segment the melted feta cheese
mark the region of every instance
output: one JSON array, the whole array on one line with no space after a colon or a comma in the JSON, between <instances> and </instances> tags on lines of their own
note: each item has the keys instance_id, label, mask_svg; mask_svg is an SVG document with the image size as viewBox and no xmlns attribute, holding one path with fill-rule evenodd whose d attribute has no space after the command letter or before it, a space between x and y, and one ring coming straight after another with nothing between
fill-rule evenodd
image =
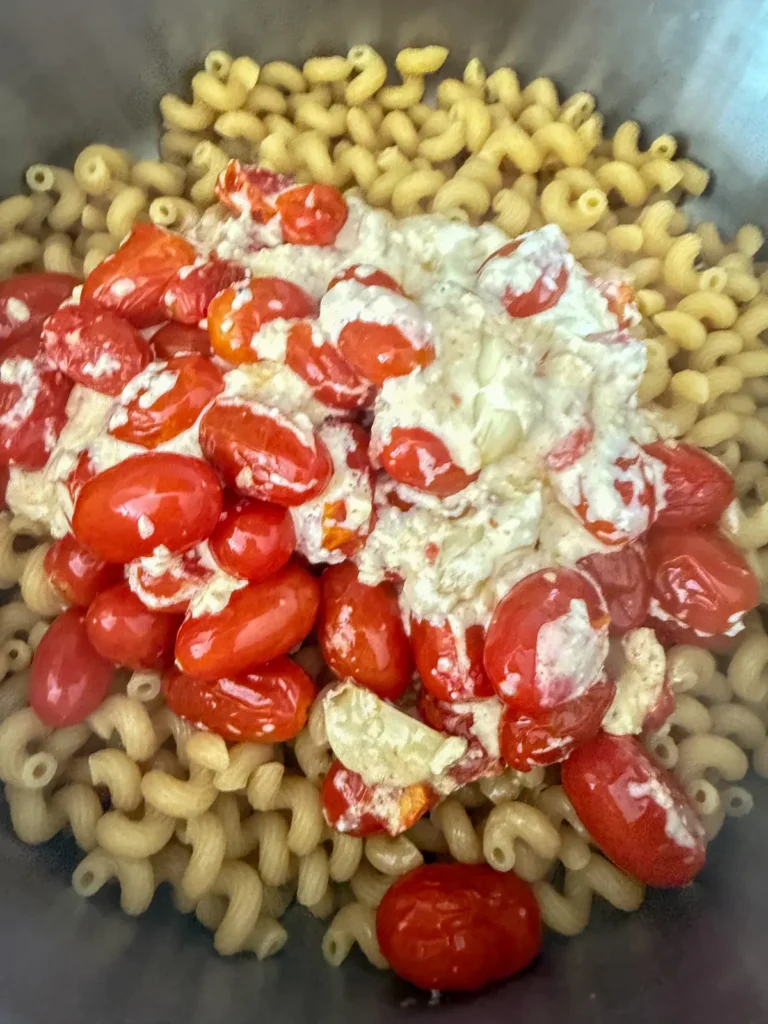
<instances>
[{"instance_id":1,"label":"melted feta cheese","mask_svg":"<svg viewBox=\"0 0 768 1024\"><path fill-rule=\"evenodd\" d=\"M637 734L642 732L644 720L657 704L661 694L665 676L666 664L664 649L658 641L653 630L648 628L639 628L626 634L621 640L624 657L624 664L616 678L616 695L602 722L603 730L614 735Z\"/></svg>"},{"instance_id":2,"label":"melted feta cheese","mask_svg":"<svg viewBox=\"0 0 768 1024\"><path fill-rule=\"evenodd\" d=\"M582 696L600 676L608 651L607 629L595 630L591 625L586 604L582 599L572 599L567 613L542 625L538 632L536 646L536 683L542 706L547 707Z\"/></svg>"}]
</instances>

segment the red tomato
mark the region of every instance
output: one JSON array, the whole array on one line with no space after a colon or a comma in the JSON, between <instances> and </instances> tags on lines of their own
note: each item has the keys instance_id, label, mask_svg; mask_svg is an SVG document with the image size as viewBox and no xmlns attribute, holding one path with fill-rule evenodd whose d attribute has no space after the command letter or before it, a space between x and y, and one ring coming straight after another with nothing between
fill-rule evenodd
<instances>
[{"instance_id":1,"label":"red tomato","mask_svg":"<svg viewBox=\"0 0 768 1024\"><path fill-rule=\"evenodd\" d=\"M277 195L295 185L290 177L270 171L254 165L244 164L237 160L231 160L219 177L216 187L216 196L221 203L238 216L248 212L254 220L264 223L271 219L276 213L275 202Z\"/></svg>"},{"instance_id":2,"label":"red tomato","mask_svg":"<svg viewBox=\"0 0 768 1024\"><path fill-rule=\"evenodd\" d=\"M562 784L581 821L597 845L618 867L648 885L665 888L689 884L703 866L706 857L704 830L675 779L657 763L634 737L601 734L575 752L562 767Z\"/></svg>"},{"instance_id":3,"label":"red tomato","mask_svg":"<svg viewBox=\"0 0 768 1024\"><path fill-rule=\"evenodd\" d=\"M580 467L582 482L580 499L573 507L573 511L588 531L603 543L610 546L619 546L640 536L648 530L656 518L656 495L653 477L645 455L638 449L638 455L630 454L615 460L613 486L617 494L615 520L593 519L590 506L590 480L592 468L588 458Z\"/></svg>"},{"instance_id":4,"label":"red tomato","mask_svg":"<svg viewBox=\"0 0 768 1024\"><path fill-rule=\"evenodd\" d=\"M591 421L575 429L555 444L549 451L545 457L545 462L548 468L553 471L562 471L584 456L591 446L594 436L594 428Z\"/></svg>"},{"instance_id":5,"label":"red tomato","mask_svg":"<svg viewBox=\"0 0 768 1024\"><path fill-rule=\"evenodd\" d=\"M382 583L372 587L360 583L355 565L346 562L326 568L321 577L323 599L318 625L318 638L327 664L340 678L351 677L385 699L396 700L404 693L411 681L413 665L408 639L402 624L396 592L390 584Z\"/></svg>"},{"instance_id":6,"label":"red tomato","mask_svg":"<svg viewBox=\"0 0 768 1024\"><path fill-rule=\"evenodd\" d=\"M650 603L650 582L644 549L639 543L635 543L605 554L598 553L582 558L578 564L598 585L606 602L611 620L610 633L622 634L641 626L647 617Z\"/></svg>"},{"instance_id":7,"label":"red tomato","mask_svg":"<svg viewBox=\"0 0 768 1024\"><path fill-rule=\"evenodd\" d=\"M603 278L591 277L591 283L606 301L608 309L617 319L617 330L622 331L630 327L638 320L635 290L629 282L616 278Z\"/></svg>"},{"instance_id":8,"label":"red tomato","mask_svg":"<svg viewBox=\"0 0 768 1024\"><path fill-rule=\"evenodd\" d=\"M374 396L374 389L369 382L361 378L333 345L326 341L320 344L314 344L312 326L308 323L299 323L291 328L287 338L286 365L309 385L316 399L333 408L348 410L363 408L370 405Z\"/></svg>"},{"instance_id":9,"label":"red tomato","mask_svg":"<svg viewBox=\"0 0 768 1024\"><path fill-rule=\"evenodd\" d=\"M725 633L748 611L760 602L760 592L757 579L739 550L715 530L703 529L696 532L675 529L671 530L654 530L649 537L647 551L648 566L651 578L651 595L664 612L684 627L706 634Z\"/></svg>"},{"instance_id":10,"label":"red tomato","mask_svg":"<svg viewBox=\"0 0 768 1024\"><path fill-rule=\"evenodd\" d=\"M276 277L255 277L237 287L228 288L217 295L210 304L208 312L208 327L214 352L230 364L255 363L261 359L258 350L258 333L265 324L275 319L296 320L315 317L318 307L312 297L292 282Z\"/></svg>"},{"instance_id":11,"label":"red tomato","mask_svg":"<svg viewBox=\"0 0 768 1024\"><path fill-rule=\"evenodd\" d=\"M354 320L345 324L338 336L338 349L351 366L362 376L376 385L382 385L388 378L408 375L416 369L424 368L434 362L435 354L432 345L417 346L396 326L361 320Z\"/></svg>"},{"instance_id":12,"label":"red tomato","mask_svg":"<svg viewBox=\"0 0 768 1024\"><path fill-rule=\"evenodd\" d=\"M49 580L70 605L87 607L98 593L118 582L122 575L121 566L107 563L95 557L70 534L64 537L53 542L44 559L44 569Z\"/></svg>"},{"instance_id":13,"label":"red tomato","mask_svg":"<svg viewBox=\"0 0 768 1024\"><path fill-rule=\"evenodd\" d=\"M268 580L249 584L233 592L223 610L185 619L179 631L176 646L176 663L183 673L208 679L217 679L244 671L267 662L289 651L306 637L314 625L320 601L319 582L296 562L290 562Z\"/></svg>"},{"instance_id":14,"label":"red tomato","mask_svg":"<svg viewBox=\"0 0 768 1024\"><path fill-rule=\"evenodd\" d=\"M359 774L346 768L340 761L334 760L323 782L321 796L324 817L328 825L336 831L359 837L385 833L396 836L408 829L432 807L436 804L438 797L434 789L425 784L416 784L405 787L366 784Z\"/></svg>"},{"instance_id":15,"label":"red tomato","mask_svg":"<svg viewBox=\"0 0 768 1024\"><path fill-rule=\"evenodd\" d=\"M526 318L550 309L558 303L566 289L569 278L567 263L567 248L565 244L542 244L542 233L535 230L503 246L489 257L481 266L477 275L481 290L491 291L500 299L510 316L514 318ZM522 270L523 279L527 278L530 267L539 271L539 275L533 286L523 288L513 281ZM500 264L499 260L509 261Z\"/></svg>"},{"instance_id":16,"label":"red tomato","mask_svg":"<svg viewBox=\"0 0 768 1024\"><path fill-rule=\"evenodd\" d=\"M474 990L517 973L530 964L541 950L542 934L539 908L531 887L512 872L498 873L486 864L435 863L418 867L400 878L387 890L377 911L377 936L382 953L396 973L418 987L430 990L451 991Z\"/></svg>"},{"instance_id":17,"label":"red tomato","mask_svg":"<svg viewBox=\"0 0 768 1024\"><path fill-rule=\"evenodd\" d=\"M166 702L172 711L196 726L219 735L229 742L284 742L294 738L305 725L310 707L316 695L316 687L309 675L289 658L280 656L265 664L229 678L205 680L184 675L176 669L171 669L164 677L163 686Z\"/></svg>"},{"instance_id":18,"label":"red tomato","mask_svg":"<svg viewBox=\"0 0 768 1024\"><path fill-rule=\"evenodd\" d=\"M322 184L309 184L290 188L278 194L275 200L275 206L279 215L284 238L287 243L300 245L325 246L332 245L347 220L348 210L346 202L340 192L331 186Z\"/></svg>"},{"instance_id":19,"label":"red tomato","mask_svg":"<svg viewBox=\"0 0 768 1024\"><path fill-rule=\"evenodd\" d=\"M504 766L498 756L488 750L475 731L475 716L467 703L459 705L437 700L428 690L422 688L419 693L417 704L419 716L423 722L438 731L466 739L468 746L463 756L445 771L459 786L481 779L502 773ZM470 702L472 707L487 714L491 703L497 706L490 710L497 711L500 722L503 704L495 697Z\"/></svg>"},{"instance_id":20,"label":"red tomato","mask_svg":"<svg viewBox=\"0 0 768 1024\"><path fill-rule=\"evenodd\" d=\"M0 465L0 509L5 510L7 506L6 492L10 476L10 471L8 466Z\"/></svg>"},{"instance_id":21,"label":"red tomato","mask_svg":"<svg viewBox=\"0 0 768 1024\"><path fill-rule=\"evenodd\" d=\"M109 433L120 440L153 449L177 436L192 426L206 407L224 388L223 373L207 358L196 355L172 357L165 365L157 364L150 368L130 391L130 399L121 403L127 417L124 423L110 428ZM170 378L171 373L177 376L169 390L162 390L150 404L146 400L152 397L153 390Z\"/></svg>"},{"instance_id":22,"label":"red tomato","mask_svg":"<svg viewBox=\"0 0 768 1024\"><path fill-rule=\"evenodd\" d=\"M88 608L86 623L88 638L97 652L112 662L135 669L157 669L165 667L172 662L175 637L181 621L180 617L148 609L131 590L126 582L99 593Z\"/></svg>"},{"instance_id":23,"label":"red tomato","mask_svg":"<svg viewBox=\"0 0 768 1024\"><path fill-rule=\"evenodd\" d=\"M477 478L480 473L468 474L453 461L445 443L431 432L418 427L395 427L391 432L389 440L378 454L381 464L393 478L401 483L440 497L446 497L461 491Z\"/></svg>"},{"instance_id":24,"label":"red tomato","mask_svg":"<svg viewBox=\"0 0 768 1024\"><path fill-rule=\"evenodd\" d=\"M203 416L200 427L200 443L206 458L215 465L228 485L243 495L288 506L299 505L310 500L324 490L332 476L332 461L324 444L315 434L301 428L290 418L267 406L241 399L218 399Z\"/></svg>"},{"instance_id":25,"label":"red tomato","mask_svg":"<svg viewBox=\"0 0 768 1024\"><path fill-rule=\"evenodd\" d=\"M103 394L114 396L119 395L127 383L151 361L151 351L149 345L137 330L126 320L114 313L87 306L68 305L59 309L46 320L42 333L45 354L52 365L72 380Z\"/></svg>"},{"instance_id":26,"label":"red tomato","mask_svg":"<svg viewBox=\"0 0 768 1024\"><path fill-rule=\"evenodd\" d=\"M39 370L29 358L12 356L7 349L8 358L3 361L4 370L8 373L7 381L0 382L0 465L17 465L26 470L39 470L46 464L51 451L67 421L66 407L72 383L57 372Z\"/></svg>"},{"instance_id":27,"label":"red tomato","mask_svg":"<svg viewBox=\"0 0 768 1024\"><path fill-rule=\"evenodd\" d=\"M686 527L690 529L715 525L735 496L734 480L724 467L703 451L682 442L663 442L659 441L645 446L645 452L664 463L664 497L666 504L657 512L656 521L661 527Z\"/></svg>"},{"instance_id":28,"label":"red tomato","mask_svg":"<svg viewBox=\"0 0 768 1024\"><path fill-rule=\"evenodd\" d=\"M85 484L91 480L97 475L95 467L88 451L85 450L80 453L74 468L67 478L65 484L71 498L73 506L80 494Z\"/></svg>"},{"instance_id":29,"label":"red tomato","mask_svg":"<svg viewBox=\"0 0 768 1024\"><path fill-rule=\"evenodd\" d=\"M138 327L149 327L166 320L163 297L171 280L181 268L195 263L196 254L192 245L180 236L151 223L139 223L133 229L118 251L103 261L90 273L83 286L81 305L92 303L119 314Z\"/></svg>"},{"instance_id":30,"label":"red tomato","mask_svg":"<svg viewBox=\"0 0 768 1024\"><path fill-rule=\"evenodd\" d=\"M60 728L80 723L99 707L107 695L113 675L113 666L94 649L87 635L84 611L71 609L56 618L43 637L34 654L30 672L28 697L30 706L45 724L53 728Z\"/></svg>"},{"instance_id":31,"label":"red tomato","mask_svg":"<svg viewBox=\"0 0 768 1024\"><path fill-rule=\"evenodd\" d=\"M578 748L595 737L600 729L603 717L614 699L615 685L613 681L605 677L581 696L558 706L540 712L535 719L518 713L508 707L503 714L500 738L502 757L509 767L526 772L537 766L543 766L563 762Z\"/></svg>"},{"instance_id":32,"label":"red tomato","mask_svg":"<svg viewBox=\"0 0 768 1024\"><path fill-rule=\"evenodd\" d=\"M287 563L296 546L296 536L290 512L284 507L271 503L240 499L228 504L209 539L209 548L218 565L229 575L254 581L263 580L275 573Z\"/></svg>"},{"instance_id":33,"label":"red tomato","mask_svg":"<svg viewBox=\"0 0 768 1024\"><path fill-rule=\"evenodd\" d=\"M329 291L342 281L353 280L370 287L375 286L386 288L400 295L405 295L402 289L395 279L385 272L369 265L354 264L339 272L330 282L327 289Z\"/></svg>"},{"instance_id":34,"label":"red tomato","mask_svg":"<svg viewBox=\"0 0 768 1024\"><path fill-rule=\"evenodd\" d=\"M543 711L563 704L582 694L599 681L607 648L608 617L602 596L587 577L575 570L559 568L541 570L526 577L512 588L497 606L487 632L484 658L486 670L499 696L518 713L538 717ZM541 649L540 630L566 616L564 627L550 638L555 650ZM573 601L586 606L587 623L574 616ZM559 647L566 637L570 640L571 651Z\"/></svg>"},{"instance_id":35,"label":"red tomato","mask_svg":"<svg viewBox=\"0 0 768 1024\"><path fill-rule=\"evenodd\" d=\"M212 352L208 330L195 326L173 322L163 326L153 335L151 341L157 359L168 359L182 355L193 355L210 356Z\"/></svg>"},{"instance_id":36,"label":"red tomato","mask_svg":"<svg viewBox=\"0 0 768 1024\"><path fill-rule=\"evenodd\" d=\"M231 285L244 279L248 273L245 267L232 261L224 261L213 257L206 262L182 268L171 280L163 296L163 301L167 316L171 319L189 325L196 325L206 317L211 302L218 293Z\"/></svg>"},{"instance_id":37,"label":"red tomato","mask_svg":"<svg viewBox=\"0 0 768 1024\"><path fill-rule=\"evenodd\" d=\"M158 547L165 547L172 553L187 550L206 538L217 522L222 508L222 492L216 475L209 465L202 460L170 453L155 452L132 457L99 474L84 485L76 502L72 526L76 538L99 557L107 561L126 563L151 554Z\"/></svg>"},{"instance_id":38,"label":"red tomato","mask_svg":"<svg viewBox=\"0 0 768 1024\"><path fill-rule=\"evenodd\" d=\"M684 645L695 646L712 651L717 654L731 654L739 639L739 635L729 636L722 634L702 635L688 628L673 620L661 619L650 615L644 625L655 630L657 639L667 651L677 645Z\"/></svg>"},{"instance_id":39,"label":"red tomato","mask_svg":"<svg viewBox=\"0 0 768 1024\"><path fill-rule=\"evenodd\" d=\"M192 599L211 578L214 572L202 564L197 549L173 557L168 563L157 566L154 559L138 560L125 566L125 574L128 585L146 607L167 613L184 613Z\"/></svg>"},{"instance_id":40,"label":"red tomato","mask_svg":"<svg viewBox=\"0 0 768 1024\"><path fill-rule=\"evenodd\" d=\"M483 663L484 629L480 625L470 626L462 637L456 635L449 621L436 625L428 621L411 618L410 637L417 670L426 689L441 701L463 701L493 696L494 689L486 674Z\"/></svg>"},{"instance_id":41,"label":"red tomato","mask_svg":"<svg viewBox=\"0 0 768 1024\"><path fill-rule=\"evenodd\" d=\"M15 276L0 283L0 343L4 345L41 328L44 321L69 297L79 281L71 275L49 272L33 272Z\"/></svg>"}]
</instances>

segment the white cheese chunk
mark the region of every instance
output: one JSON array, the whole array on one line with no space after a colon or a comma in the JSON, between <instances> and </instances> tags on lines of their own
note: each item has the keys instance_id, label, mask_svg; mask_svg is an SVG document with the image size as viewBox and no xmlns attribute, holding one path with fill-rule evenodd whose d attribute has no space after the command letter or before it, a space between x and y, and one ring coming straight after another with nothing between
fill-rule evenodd
<instances>
[{"instance_id":1,"label":"white cheese chunk","mask_svg":"<svg viewBox=\"0 0 768 1024\"><path fill-rule=\"evenodd\" d=\"M638 734L642 732L644 721L656 705L661 694L665 676L666 664L665 652L652 629L643 627L630 632L620 639L624 655L624 664L616 679L616 694L602 722L604 731L615 735Z\"/></svg>"}]
</instances>

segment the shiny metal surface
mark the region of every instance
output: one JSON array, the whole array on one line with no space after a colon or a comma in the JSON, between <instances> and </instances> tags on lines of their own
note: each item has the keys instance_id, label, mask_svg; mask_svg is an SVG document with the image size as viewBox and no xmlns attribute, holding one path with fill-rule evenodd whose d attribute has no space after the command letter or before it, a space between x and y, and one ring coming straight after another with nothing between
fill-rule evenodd
<instances>
[{"instance_id":1,"label":"shiny metal surface","mask_svg":"<svg viewBox=\"0 0 768 1024\"><path fill-rule=\"evenodd\" d=\"M494 65L511 62L523 75L550 74L564 88L593 90L612 121L629 116L688 139L690 154L715 170L719 189L703 203L725 229L747 220L764 221L768 198L768 4L757 0L649 0L645 3L613 0L474 0L470 3L400 0L308 0L267 5L235 0L130 0L28 0L5 8L0 43L0 193L16 189L23 166L37 159L63 161L95 138L148 150L155 131L156 98L167 88L183 88L188 71L214 45L264 59L338 51L355 42L370 41L390 55L402 44L439 41L453 47L453 70L474 54ZM391 977L370 971L356 956L339 972L325 967L319 953L320 926L301 911L293 915L293 943L275 960L218 959L202 929L176 914L163 896L139 922L120 915L114 890L86 904L67 888L74 856L66 842L31 851L11 838L4 817L0 822L0 1024L244 1024L251 1021L385 1024L425 1020L424 1000ZM653 895L644 910L630 918L600 908L597 925L576 941L550 939L536 967L512 984L475 998L447 1001L433 1018L451 1024L486 1023L653 1024L764 1024L768 1017L767 939L768 893L764 864L768 841L768 786L755 786L762 812L730 824L699 881L684 893Z\"/></svg>"}]
</instances>

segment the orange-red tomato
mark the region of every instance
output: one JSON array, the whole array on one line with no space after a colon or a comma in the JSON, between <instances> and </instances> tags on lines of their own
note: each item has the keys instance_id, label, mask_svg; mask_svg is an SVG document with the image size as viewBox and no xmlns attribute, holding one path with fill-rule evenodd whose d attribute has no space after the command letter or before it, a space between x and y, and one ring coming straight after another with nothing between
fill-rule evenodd
<instances>
[{"instance_id":1,"label":"orange-red tomato","mask_svg":"<svg viewBox=\"0 0 768 1024\"><path fill-rule=\"evenodd\" d=\"M396 836L408 829L432 807L436 804L439 797L433 788L425 784L416 784L405 787L396 787L379 784L367 785L359 774L346 768L340 761L334 760L323 782L321 796L324 817L329 826L340 832L359 837L385 833Z\"/></svg>"},{"instance_id":2,"label":"orange-red tomato","mask_svg":"<svg viewBox=\"0 0 768 1024\"><path fill-rule=\"evenodd\" d=\"M86 618L86 627L89 640L98 653L114 663L136 669L161 669L172 662L175 637L182 618L178 616L152 610L144 606L125 581L100 593L89 606Z\"/></svg>"},{"instance_id":3,"label":"orange-red tomato","mask_svg":"<svg viewBox=\"0 0 768 1024\"><path fill-rule=\"evenodd\" d=\"M212 351L208 330L195 326L173 322L164 325L152 336L151 343L157 359L167 359L183 355L193 355L210 356Z\"/></svg>"},{"instance_id":4,"label":"orange-red tomato","mask_svg":"<svg viewBox=\"0 0 768 1024\"><path fill-rule=\"evenodd\" d=\"M381 464L396 481L441 497L449 496L466 488L479 474L468 474L453 461L446 445L436 435L420 427L394 427L391 432L389 439L378 454Z\"/></svg>"},{"instance_id":5,"label":"orange-red tomato","mask_svg":"<svg viewBox=\"0 0 768 1024\"><path fill-rule=\"evenodd\" d=\"M616 278L607 278L591 277L591 283L606 301L608 309L617 319L617 330L622 331L630 327L636 319L637 315L635 290L629 282Z\"/></svg>"},{"instance_id":6,"label":"orange-red tomato","mask_svg":"<svg viewBox=\"0 0 768 1024\"><path fill-rule=\"evenodd\" d=\"M241 264L212 257L206 262L182 268L170 281L163 296L163 302L168 317L175 321L190 325L197 324L206 317L211 302L218 293L231 285L244 279L247 275L247 271Z\"/></svg>"},{"instance_id":7,"label":"orange-red tomato","mask_svg":"<svg viewBox=\"0 0 768 1024\"><path fill-rule=\"evenodd\" d=\"M592 838L609 859L626 872L648 885L659 887L683 886L692 881L704 865L706 853L704 830L676 780L658 764L634 737L601 734L573 753L561 770L562 784L580 819Z\"/></svg>"},{"instance_id":8,"label":"orange-red tomato","mask_svg":"<svg viewBox=\"0 0 768 1024\"><path fill-rule=\"evenodd\" d=\"M383 698L395 700L402 696L410 683L413 671L413 663L408 639L402 624L396 593L393 587L385 582L372 587L359 582L356 566L346 562L326 568L321 578L323 600L318 626L318 637L326 662L338 677L351 677Z\"/></svg>"},{"instance_id":9,"label":"orange-red tomato","mask_svg":"<svg viewBox=\"0 0 768 1024\"><path fill-rule=\"evenodd\" d=\"M418 987L429 990L452 991L474 990L517 973L529 965L539 953L542 941L542 931L538 904L530 886L512 872L498 873L486 864L434 863L416 868L396 881L386 892L376 913L377 936L382 953L396 973Z\"/></svg>"},{"instance_id":10,"label":"orange-red tomato","mask_svg":"<svg viewBox=\"0 0 768 1024\"><path fill-rule=\"evenodd\" d=\"M90 273L83 286L80 305L94 304L124 317L137 327L148 327L163 322L166 318L163 297L171 280L181 268L195 263L196 254L192 245L180 236L151 223L138 223L117 252L103 261Z\"/></svg>"},{"instance_id":11,"label":"orange-red tomato","mask_svg":"<svg viewBox=\"0 0 768 1024\"><path fill-rule=\"evenodd\" d=\"M235 577L255 581L266 579L286 565L296 546L296 536L290 512L284 507L273 503L242 499L238 499L227 505L208 542L211 553L218 564L227 573Z\"/></svg>"},{"instance_id":12,"label":"orange-red tomato","mask_svg":"<svg viewBox=\"0 0 768 1024\"><path fill-rule=\"evenodd\" d=\"M129 381L134 377L151 361L150 346L136 329L121 316L86 305L68 305L59 309L46 320L42 333L44 351L50 364L77 383L107 395L118 396Z\"/></svg>"},{"instance_id":13,"label":"orange-red tomato","mask_svg":"<svg viewBox=\"0 0 768 1024\"><path fill-rule=\"evenodd\" d=\"M549 469L556 472L564 470L586 454L590 447L594 438L594 427L590 421L575 429L555 444L547 453L544 461Z\"/></svg>"},{"instance_id":14,"label":"orange-red tomato","mask_svg":"<svg viewBox=\"0 0 768 1024\"><path fill-rule=\"evenodd\" d=\"M309 246L323 246L332 245L347 220L348 208L345 199L335 187L322 184L310 184L293 187L279 193L275 199L275 206L280 219L284 239L287 243Z\"/></svg>"},{"instance_id":15,"label":"orange-red tomato","mask_svg":"<svg viewBox=\"0 0 768 1024\"><path fill-rule=\"evenodd\" d=\"M299 505L313 498L324 490L332 476L332 461L324 444L315 434L301 429L288 417L269 407L242 399L218 399L201 418L200 441L204 455L219 471L228 485L243 495L288 506Z\"/></svg>"},{"instance_id":16,"label":"orange-red tomato","mask_svg":"<svg viewBox=\"0 0 768 1024\"><path fill-rule=\"evenodd\" d=\"M436 625L427 620L411 618L410 637L417 670L426 689L440 701L464 701L493 696L494 690L483 665L483 652L485 636L483 627L478 625L469 627L462 636L457 636L449 621Z\"/></svg>"},{"instance_id":17,"label":"orange-red tomato","mask_svg":"<svg viewBox=\"0 0 768 1024\"><path fill-rule=\"evenodd\" d=\"M417 707L420 719L435 730L466 739L468 746L463 756L448 767L446 773L460 787L478 779L499 775L505 766L492 748L490 752L474 731L475 715L465 702L458 711L455 704L438 700L423 687L418 694ZM469 702L481 712L487 711L491 701L496 705L501 719L501 702L495 697ZM493 746L485 735L487 746Z\"/></svg>"},{"instance_id":18,"label":"orange-red tomato","mask_svg":"<svg viewBox=\"0 0 768 1024\"><path fill-rule=\"evenodd\" d=\"M294 738L305 725L310 707L316 695L316 687L309 675L289 658L280 656L267 663L231 677L208 680L186 676L174 668L166 673L162 682L166 702L173 712L196 726L219 735L229 742L284 742Z\"/></svg>"},{"instance_id":19,"label":"orange-red tomato","mask_svg":"<svg viewBox=\"0 0 768 1024\"><path fill-rule=\"evenodd\" d=\"M477 275L481 290L492 290L501 301L509 315L514 318L526 318L550 309L558 303L568 285L569 275L566 262L567 248L554 245L542 248L540 242L540 235L536 232L531 232L503 246L489 257L481 266ZM514 277L522 268L524 280L529 276L526 272L531 266L540 272L532 287L522 287L515 282ZM508 264L498 263L504 259Z\"/></svg>"},{"instance_id":20,"label":"orange-red tomato","mask_svg":"<svg viewBox=\"0 0 768 1024\"><path fill-rule=\"evenodd\" d=\"M230 160L220 175L216 187L216 196L221 203L238 216L248 212L255 221L265 223L276 215L275 200L279 194L294 185L293 179L285 175L270 171L253 164L245 164L238 160Z\"/></svg>"},{"instance_id":21,"label":"orange-red tomato","mask_svg":"<svg viewBox=\"0 0 768 1024\"><path fill-rule=\"evenodd\" d=\"M218 294L210 304L208 311L208 327L214 352L230 364L255 363L262 358L258 352L258 333L265 324L275 319L296 320L315 317L318 306L310 295L288 280L275 277L254 277L236 287L228 288Z\"/></svg>"},{"instance_id":22,"label":"orange-red tomato","mask_svg":"<svg viewBox=\"0 0 768 1024\"><path fill-rule=\"evenodd\" d=\"M650 603L650 583L644 547L636 542L607 553L597 553L581 559L578 564L597 584L605 599L611 620L610 633L621 634L642 626L648 614Z\"/></svg>"},{"instance_id":23,"label":"orange-red tomato","mask_svg":"<svg viewBox=\"0 0 768 1024\"><path fill-rule=\"evenodd\" d=\"M381 270L366 264L355 264L341 270L330 282L327 289L329 291L342 281L353 280L370 287L376 286L388 289L400 295L404 295L402 288L392 276Z\"/></svg>"},{"instance_id":24,"label":"orange-red tomato","mask_svg":"<svg viewBox=\"0 0 768 1024\"><path fill-rule=\"evenodd\" d=\"M40 329L44 321L69 297L79 282L73 275L50 272L33 272L14 276L0 283L0 342L4 347L8 343Z\"/></svg>"},{"instance_id":25,"label":"orange-red tomato","mask_svg":"<svg viewBox=\"0 0 768 1024\"><path fill-rule=\"evenodd\" d=\"M202 564L198 551L195 549L173 557L169 564L158 571L152 560L144 560L140 559L125 566L125 575L128 585L146 607L167 613L184 613L192 599L206 582L213 576L213 570Z\"/></svg>"},{"instance_id":26,"label":"orange-red tomato","mask_svg":"<svg viewBox=\"0 0 768 1024\"><path fill-rule=\"evenodd\" d=\"M287 653L305 638L314 626L320 601L319 582L296 562L290 562L268 580L248 584L232 593L226 606L219 612L202 614L194 618L186 617L179 631L176 644L176 665L186 674L208 679L217 679L242 672Z\"/></svg>"},{"instance_id":27,"label":"orange-red tomato","mask_svg":"<svg viewBox=\"0 0 768 1024\"><path fill-rule=\"evenodd\" d=\"M151 367L143 377L140 388L132 387L130 400L124 402L125 422L110 428L109 433L120 440L153 449L193 426L205 407L224 389L223 373L207 358L196 355L172 357L165 366ZM176 374L176 380L169 389L163 391L148 405L147 398L152 396L153 387L163 382L163 375Z\"/></svg>"},{"instance_id":28,"label":"orange-red tomato","mask_svg":"<svg viewBox=\"0 0 768 1024\"><path fill-rule=\"evenodd\" d=\"M435 353L432 344L416 346L400 328L394 325L382 324L357 319L346 323L339 333L338 342L339 351L353 368L362 376L376 385L382 385L388 378L408 375L415 370L427 367L434 361Z\"/></svg>"},{"instance_id":29,"label":"orange-red tomato","mask_svg":"<svg viewBox=\"0 0 768 1024\"><path fill-rule=\"evenodd\" d=\"M608 617L602 595L586 576L572 569L559 568L541 570L526 577L514 586L496 607L487 631L484 658L486 670L500 698L517 712L536 718L544 711L570 701L596 684L602 676L602 664L594 663L601 648L607 653L607 637ZM546 664L542 664L539 635L542 628L573 612L572 601L585 604L589 622L584 624L585 635L574 638L571 658L558 658L558 651L546 652ZM585 657L582 665L578 663L579 656Z\"/></svg>"},{"instance_id":30,"label":"orange-red tomato","mask_svg":"<svg viewBox=\"0 0 768 1024\"><path fill-rule=\"evenodd\" d=\"M368 381L360 377L353 368L333 345L326 341L318 345L314 343L312 326L308 323L298 323L291 328L287 338L286 365L310 386L315 398L332 408L348 410L363 408L371 404L374 394L374 388Z\"/></svg>"},{"instance_id":31,"label":"orange-red tomato","mask_svg":"<svg viewBox=\"0 0 768 1024\"><path fill-rule=\"evenodd\" d=\"M61 374L39 369L28 356L15 353L15 346L25 344L16 340L7 347L4 361L15 359L14 381L0 382L0 465L17 465L26 470L39 470L46 464L51 451L67 421L66 407L72 383Z\"/></svg>"},{"instance_id":32,"label":"orange-red tomato","mask_svg":"<svg viewBox=\"0 0 768 1024\"><path fill-rule=\"evenodd\" d=\"M121 566L107 563L96 557L79 543L72 535L68 534L64 537L54 541L45 555L44 568L46 575L55 588L70 605L87 607L100 592L118 582L122 575Z\"/></svg>"},{"instance_id":33,"label":"orange-red tomato","mask_svg":"<svg viewBox=\"0 0 768 1024\"><path fill-rule=\"evenodd\" d=\"M77 499L72 524L73 533L82 544L103 560L124 563L152 554L156 547L165 547L172 553L187 550L206 538L217 522L222 508L222 492L216 475L209 465L202 460L170 453L155 452L132 457L99 474L84 484Z\"/></svg>"},{"instance_id":34,"label":"orange-red tomato","mask_svg":"<svg viewBox=\"0 0 768 1024\"><path fill-rule=\"evenodd\" d=\"M611 546L619 546L637 538L647 531L655 521L657 500L654 481L643 452L639 450L637 454L631 453L615 460L615 475L614 486L617 496L616 516L620 519L625 509L632 511L631 522L623 524L609 520L594 519L587 494L591 468L588 463L583 467L582 486L580 498L573 508L573 512L589 532L604 544Z\"/></svg>"},{"instance_id":35,"label":"orange-red tomato","mask_svg":"<svg viewBox=\"0 0 768 1024\"><path fill-rule=\"evenodd\" d=\"M85 720L106 698L113 675L113 665L95 650L87 635L84 611L71 608L58 617L47 630L34 654L30 672L28 697L30 706L44 723L52 728L59 728L76 724Z\"/></svg>"},{"instance_id":36,"label":"orange-red tomato","mask_svg":"<svg viewBox=\"0 0 768 1024\"><path fill-rule=\"evenodd\" d=\"M656 516L656 523L662 527L684 527L692 529L704 526L714 526L735 496L735 485L732 477L721 464L699 449L682 442L665 442L658 441L645 446L645 452L664 463L664 506L659 509Z\"/></svg>"}]
</instances>

